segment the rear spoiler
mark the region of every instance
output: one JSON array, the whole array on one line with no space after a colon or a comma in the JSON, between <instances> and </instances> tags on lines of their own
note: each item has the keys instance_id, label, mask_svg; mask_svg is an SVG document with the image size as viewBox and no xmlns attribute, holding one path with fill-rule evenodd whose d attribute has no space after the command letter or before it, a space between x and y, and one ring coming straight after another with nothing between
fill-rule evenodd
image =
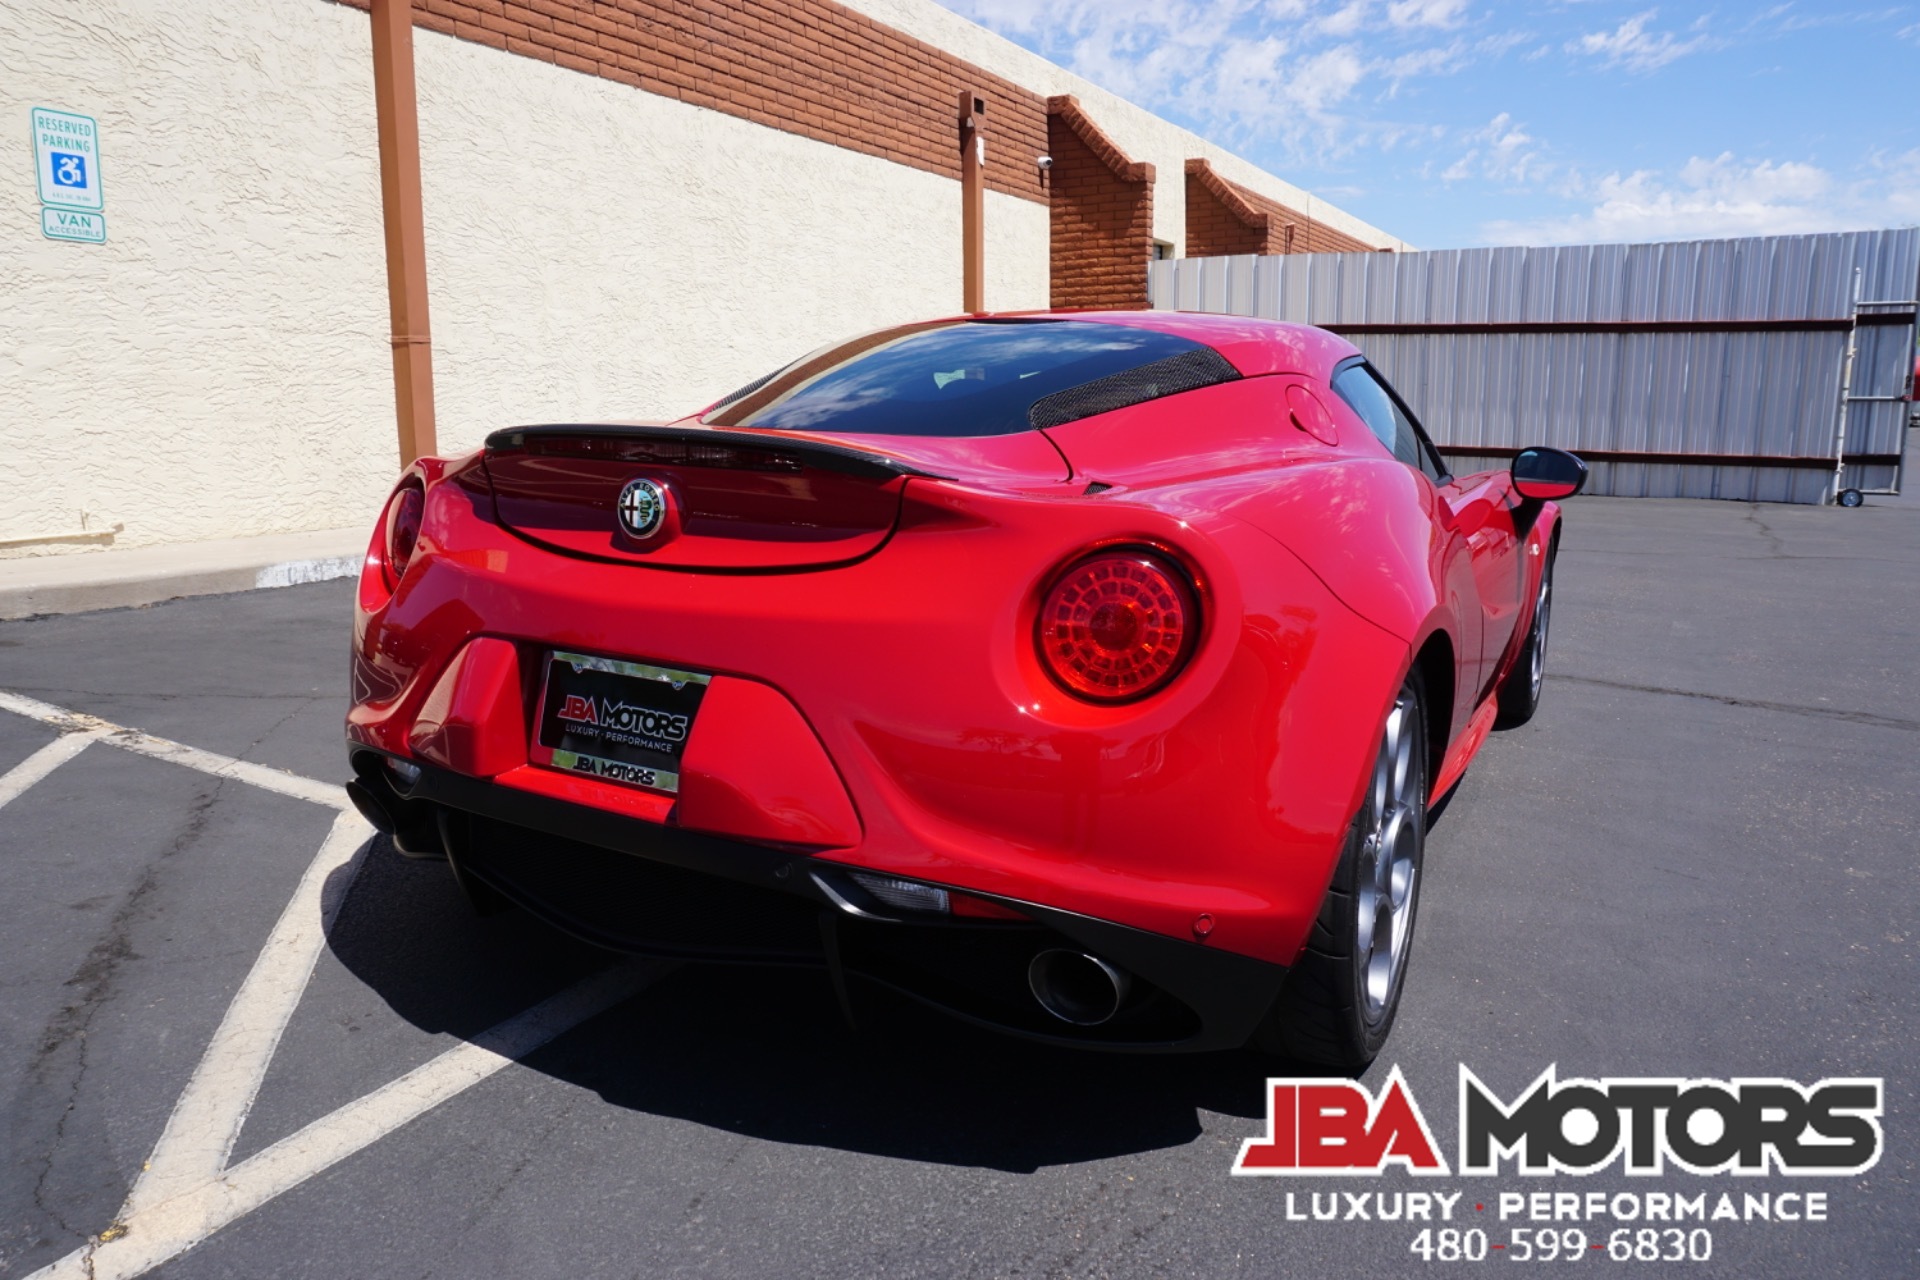
<instances>
[{"instance_id":1,"label":"rear spoiler","mask_svg":"<svg viewBox=\"0 0 1920 1280\"><path fill-rule=\"evenodd\" d=\"M486 436L485 447L489 455L571 438L648 441L714 450L725 450L832 471L864 479L883 481L903 476L950 480L886 454L803 436L728 428L694 427L636 423L605 423L597 424L543 424L502 429ZM635 461L648 460L636 455ZM662 456L661 461L675 460Z\"/></svg>"}]
</instances>

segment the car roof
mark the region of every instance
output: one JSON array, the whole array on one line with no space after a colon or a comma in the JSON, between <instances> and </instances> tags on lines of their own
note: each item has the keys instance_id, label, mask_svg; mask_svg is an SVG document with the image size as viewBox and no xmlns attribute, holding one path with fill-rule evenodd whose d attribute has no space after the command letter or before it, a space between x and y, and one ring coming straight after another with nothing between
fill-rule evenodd
<instances>
[{"instance_id":1,"label":"car roof","mask_svg":"<svg viewBox=\"0 0 1920 1280\"><path fill-rule=\"evenodd\" d=\"M1361 353L1348 340L1315 326L1259 318L1196 312L1152 310L1049 310L1039 311L990 313L954 319L1035 320L1055 319L1113 324L1159 331L1203 343L1220 352L1244 376L1284 373L1304 374L1326 380L1338 363Z\"/></svg>"}]
</instances>

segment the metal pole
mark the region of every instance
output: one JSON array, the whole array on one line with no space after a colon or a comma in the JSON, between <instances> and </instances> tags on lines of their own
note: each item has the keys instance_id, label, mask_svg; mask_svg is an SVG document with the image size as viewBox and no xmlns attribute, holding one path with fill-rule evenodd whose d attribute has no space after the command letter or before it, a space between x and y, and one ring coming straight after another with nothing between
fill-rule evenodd
<instances>
[{"instance_id":1,"label":"metal pole","mask_svg":"<svg viewBox=\"0 0 1920 1280\"><path fill-rule=\"evenodd\" d=\"M1851 401L1851 387L1856 354L1862 273L1861 268L1855 268L1852 289L1853 324L1849 331L1843 363L1835 436L1835 468L1829 502L1837 502L1844 485L1846 430Z\"/></svg>"},{"instance_id":2,"label":"metal pole","mask_svg":"<svg viewBox=\"0 0 1920 1280\"><path fill-rule=\"evenodd\" d=\"M418 129L413 53L411 0L371 0L372 41L399 450L402 467L436 448Z\"/></svg>"},{"instance_id":3,"label":"metal pole","mask_svg":"<svg viewBox=\"0 0 1920 1280\"><path fill-rule=\"evenodd\" d=\"M970 313L984 312L984 213L986 141L984 131L985 102L981 96L969 90L961 92L959 100L959 136L961 164L963 282L963 311Z\"/></svg>"}]
</instances>

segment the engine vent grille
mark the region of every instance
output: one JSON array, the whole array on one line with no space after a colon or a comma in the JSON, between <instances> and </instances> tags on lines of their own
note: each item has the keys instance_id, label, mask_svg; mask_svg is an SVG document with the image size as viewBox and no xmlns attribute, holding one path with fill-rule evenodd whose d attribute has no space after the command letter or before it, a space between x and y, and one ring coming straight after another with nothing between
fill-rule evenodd
<instances>
[{"instance_id":1,"label":"engine vent grille","mask_svg":"<svg viewBox=\"0 0 1920 1280\"><path fill-rule=\"evenodd\" d=\"M1202 347L1088 382L1041 398L1030 406L1027 416L1032 427L1044 429L1183 392L1238 379L1241 375L1225 357L1212 348Z\"/></svg>"}]
</instances>

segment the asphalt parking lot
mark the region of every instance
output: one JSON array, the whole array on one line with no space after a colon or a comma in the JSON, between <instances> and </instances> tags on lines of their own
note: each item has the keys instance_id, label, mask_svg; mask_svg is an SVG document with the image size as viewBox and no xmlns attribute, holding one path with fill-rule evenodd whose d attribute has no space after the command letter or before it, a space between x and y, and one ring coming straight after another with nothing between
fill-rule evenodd
<instances>
[{"instance_id":1,"label":"asphalt parking lot","mask_svg":"<svg viewBox=\"0 0 1920 1280\"><path fill-rule=\"evenodd\" d=\"M1035 1048L865 996L861 1032L844 1030L824 978L808 973L609 962L517 913L474 918L442 865L402 860L339 806L349 582L0 624L0 1273L170 1276L1363 1276L1415 1272L1409 1223L1287 1221L1286 1193L1356 1189L1353 1180L1237 1179L1227 1173L1242 1140L1264 1131L1263 1061L1251 1055L1123 1059ZM1546 698L1534 723L1494 737L1435 827L1406 1005L1372 1084L1398 1064L1450 1154L1459 1064L1510 1098L1551 1063L1562 1076L1886 1077L1885 1155L1859 1178L1658 1179L1667 1191L1823 1190L1831 1199L1826 1222L1713 1223L1712 1260L1674 1268L1697 1276L1920 1275L1920 1189L1914 1132L1920 958L1920 505L1878 502L1857 510L1581 498L1568 506ZM1542 1181L1506 1176L1439 1183L1482 1203ZM1614 1172L1580 1182L1581 1192L1646 1183Z\"/></svg>"}]
</instances>

